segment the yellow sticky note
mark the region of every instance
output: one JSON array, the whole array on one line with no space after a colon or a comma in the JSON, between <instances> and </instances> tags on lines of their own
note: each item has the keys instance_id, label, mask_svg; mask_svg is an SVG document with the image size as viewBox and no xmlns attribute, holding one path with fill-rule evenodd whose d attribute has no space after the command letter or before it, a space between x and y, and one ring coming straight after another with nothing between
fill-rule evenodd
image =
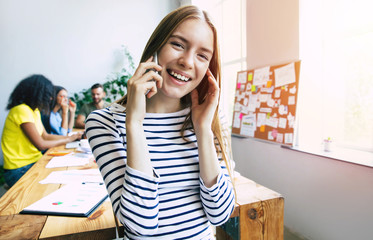
<instances>
[{"instance_id":1,"label":"yellow sticky note","mask_svg":"<svg viewBox=\"0 0 373 240\"><path fill-rule=\"evenodd\" d=\"M251 90L253 92L257 91L256 90L256 86L254 85L252 85Z\"/></svg>"},{"instance_id":2,"label":"yellow sticky note","mask_svg":"<svg viewBox=\"0 0 373 240\"><path fill-rule=\"evenodd\" d=\"M267 88L271 88L272 84L272 81L267 81L267 85L266 86Z\"/></svg>"},{"instance_id":3,"label":"yellow sticky note","mask_svg":"<svg viewBox=\"0 0 373 240\"><path fill-rule=\"evenodd\" d=\"M253 79L253 75L254 74L250 73L248 75L248 81L252 81Z\"/></svg>"}]
</instances>

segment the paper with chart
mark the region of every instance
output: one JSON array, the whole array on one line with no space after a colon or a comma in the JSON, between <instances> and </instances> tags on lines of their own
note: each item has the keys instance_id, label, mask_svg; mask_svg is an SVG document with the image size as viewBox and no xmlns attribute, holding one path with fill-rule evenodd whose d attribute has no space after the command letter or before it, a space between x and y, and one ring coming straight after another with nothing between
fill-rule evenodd
<instances>
[{"instance_id":1,"label":"paper with chart","mask_svg":"<svg viewBox=\"0 0 373 240\"><path fill-rule=\"evenodd\" d=\"M107 191L104 184L92 183L84 183L82 184L69 184L64 186L52 193L44 197L38 201L32 204L21 211L22 214L32 214L51 215L74 216L79 216L86 217L90 215L108 196Z\"/></svg>"}]
</instances>

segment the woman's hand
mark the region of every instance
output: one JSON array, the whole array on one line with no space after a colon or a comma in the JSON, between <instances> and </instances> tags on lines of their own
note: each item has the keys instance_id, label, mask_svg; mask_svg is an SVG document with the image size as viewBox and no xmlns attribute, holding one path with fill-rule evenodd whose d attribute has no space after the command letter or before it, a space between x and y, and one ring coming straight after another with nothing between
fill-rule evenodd
<instances>
[{"instance_id":1,"label":"woman's hand","mask_svg":"<svg viewBox=\"0 0 373 240\"><path fill-rule=\"evenodd\" d=\"M196 88L191 92L192 108L191 107L192 115L192 119L194 127L197 132L202 129L207 129L211 130L211 126L218 102L219 98L219 88L216 80L209 69L208 69L206 73L208 77L209 86L205 100L202 104L199 104L198 97L200 96Z\"/></svg>"},{"instance_id":2,"label":"woman's hand","mask_svg":"<svg viewBox=\"0 0 373 240\"><path fill-rule=\"evenodd\" d=\"M69 102L69 110L71 113L75 113L76 109L76 103L74 102L70 99L68 100Z\"/></svg>"},{"instance_id":3,"label":"woman's hand","mask_svg":"<svg viewBox=\"0 0 373 240\"><path fill-rule=\"evenodd\" d=\"M157 92L157 88L161 88L163 79L157 72L162 70L162 67L156 63L152 62L153 56L145 62L141 63L137 69L132 77L127 84L127 96L126 113L127 111L126 122L131 123L136 121L141 124L145 116L146 108L146 101L145 96L149 98L153 97ZM150 71L154 69L156 71Z\"/></svg>"},{"instance_id":4,"label":"woman's hand","mask_svg":"<svg viewBox=\"0 0 373 240\"><path fill-rule=\"evenodd\" d=\"M69 108L68 101L62 101L61 104L62 113L65 114L67 114L69 110Z\"/></svg>"}]
</instances>

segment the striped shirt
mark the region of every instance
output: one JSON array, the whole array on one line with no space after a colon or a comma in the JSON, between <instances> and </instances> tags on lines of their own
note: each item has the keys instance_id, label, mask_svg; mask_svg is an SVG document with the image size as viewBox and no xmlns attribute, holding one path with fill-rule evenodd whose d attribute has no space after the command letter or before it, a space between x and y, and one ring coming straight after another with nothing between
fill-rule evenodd
<instances>
[{"instance_id":1,"label":"striped shirt","mask_svg":"<svg viewBox=\"0 0 373 240\"><path fill-rule=\"evenodd\" d=\"M126 166L126 118L125 107L114 104L108 108L94 111L88 117L86 123L86 133L110 197L114 212L116 216L124 226L126 238L132 239L214 239L209 225L221 225L227 221L234 208L234 192L224 161L220 161L221 169L216 184L209 188L205 186L199 175L199 164L197 140L194 132L188 129L184 132L185 139L182 138L180 130L190 109L189 108L173 113L146 113L143 124L154 176L150 176L144 173Z\"/></svg>"}]
</instances>

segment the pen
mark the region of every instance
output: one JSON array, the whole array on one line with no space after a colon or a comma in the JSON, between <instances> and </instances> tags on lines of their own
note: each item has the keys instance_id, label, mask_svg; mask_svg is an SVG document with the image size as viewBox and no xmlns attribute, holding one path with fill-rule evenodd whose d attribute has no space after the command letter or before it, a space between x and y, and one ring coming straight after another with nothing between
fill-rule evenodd
<instances>
[{"instance_id":1,"label":"pen","mask_svg":"<svg viewBox=\"0 0 373 240\"><path fill-rule=\"evenodd\" d=\"M101 182L82 182L82 184L96 184L103 185L103 183Z\"/></svg>"}]
</instances>

